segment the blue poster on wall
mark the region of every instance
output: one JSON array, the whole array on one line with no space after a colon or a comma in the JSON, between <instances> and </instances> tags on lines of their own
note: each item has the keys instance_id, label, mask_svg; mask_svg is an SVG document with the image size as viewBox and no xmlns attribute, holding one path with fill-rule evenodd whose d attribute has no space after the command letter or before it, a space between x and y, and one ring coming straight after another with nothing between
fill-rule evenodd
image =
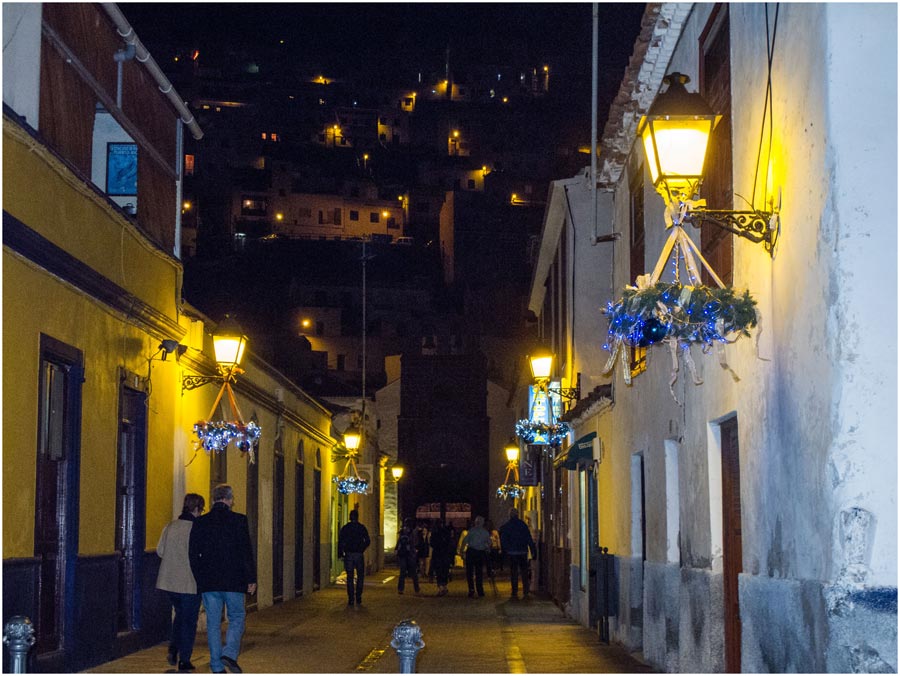
<instances>
[{"instance_id":1,"label":"blue poster on wall","mask_svg":"<svg viewBox=\"0 0 900 676\"><path fill-rule=\"evenodd\" d=\"M107 182L106 191L108 195L119 196L137 196L137 165L138 151L136 143L107 143Z\"/></svg>"}]
</instances>

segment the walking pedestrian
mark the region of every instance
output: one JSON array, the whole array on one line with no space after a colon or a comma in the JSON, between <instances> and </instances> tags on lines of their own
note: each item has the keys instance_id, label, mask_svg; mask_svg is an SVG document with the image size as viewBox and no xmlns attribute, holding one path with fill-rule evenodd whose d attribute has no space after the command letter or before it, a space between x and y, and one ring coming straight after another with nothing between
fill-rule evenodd
<instances>
[{"instance_id":1,"label":"walking pedestrian","mask_svg":"<svg viewBox=\"0 0 900 676\"><path fill-rule=\"evenodd\" d=\"M442 522L438 521L432 529L430 538L431 550L431 562L437 583L439 596L447 595L450 570L455 550L450 529Z\"/></svg>"},{"instance_id":2,"label":"walking pedestrian","mask_svg":"<svg viewBox=\"0 0 900 676\"><path fill-rule=\"evenodd\" d=\"M167 658L169 665L177 666L179 673L196 670L191 661L201 600L189 561L189 544L192 527L195 520L203 511L206 502L200 494L189 493L184 496L182 514L163 529L157 547L157 553L161 560L155 588L168 592L174 615Z\"/></svg>"},{"instance_id":3,"label":"walking pedestrian","mask_svg":"<svg viewBox=\"0 0 900 676\"><path fill-rule=\"evenodd\" d=\"M485 520L485 529L489 532L491 539L491 546L487 561L487 566L488 576L493 579L497 570L502 570L500 551L500 538L499 533L494 526L491 520Z\"/></svg>"},{"instance_id":4,"label":"walking pedestrian","mask_svg":"<svg viewBox=\"0 0 900 676\"><path fill-rule=\"evenodd\" d=\"M483 580L484 566L490 551L490 534L483 526L485 519L481 516L477 516L472 527L467 533L462 544L465 552L466 577L468 585L470 598L480 597L484 597Z\"/></svg>"},{"instance_id":5,"label":"walking pedestrian","mask_svg":"<svg viewBox=\"0 0 900 676\"><path fill-rule=\"evenodd\" d=\"M365 571L365 561L364 552L369 546L371 541L366 527L359 522L358 510L354 509L349 512L349 522L342 527L339 533L338 544L338 557L343 558L346 575L346 582L349 606L354 606L354 600L357 606L362 605ZM354 586L354 572L356 578Z\"/></svg>"},{"instance_id":6,"label":"walking pedestrian","mask_svg":"<svg viewBox=\"0 0 900 676\"><path fill-rule=\"evenodd\" d=\"M518 598L518 589L519 575L521 571L523 595L528 597L530 580L528 558L529 550L535 559L537 555L535 544L527 525L519 519L517 508L510 508L509 513L509 520L499 529L502 550L509 560L511 579L511 598Z\"/></svg>"},{"instance_id":7,"label":"walking pedestrian","mask_svg":"<svg viewBox=\"0 0 900 676\"><path fill-rule=\"evenodd\" d=\"M420 593L416 553L416 536L414 519L409 517L404 520L404 525L399 534L395 550L397 554L399 567L398 594L404 594L406 576L412 578L415 593Z\"/></svg>"},{"instance_id":8,"label":"walking pedestrian","mask_svg":"<svg viewBox=\"0 0 900 676\"><path fill-rule=\"evenodd\" d=\"M417 544L416 549L418 570L418 574L420 578L427 575L427 565L429 554L429 533L428 529L424 523L420 523L416 531L417 537Z\"/></svg>"},{"instance_id":9,"label":"walking pedestrian","mask_svg":"<svg viewBox=\"0 0 900 676\"><path fill-rule=\"evenodd\" d=\"M210 668L214 673L243 673L238 661L245 620L244 594L256 593L256 569L246 515L231 511L234 501L233 488L227 484L219 484L212 491L213 504L210 512L196 519L191 531L189 549L190 565L203 600L207 618L207 637L210 654ZM221 628L223 608L227 611L228 625L223 646Z\"/></svg>"}]
</instances>

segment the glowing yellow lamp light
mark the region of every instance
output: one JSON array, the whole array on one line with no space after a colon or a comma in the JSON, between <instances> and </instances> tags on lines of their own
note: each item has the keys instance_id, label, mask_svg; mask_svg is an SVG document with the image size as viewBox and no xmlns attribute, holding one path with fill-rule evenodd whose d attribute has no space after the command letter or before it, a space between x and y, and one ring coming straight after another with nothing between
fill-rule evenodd
<instances>
[{"instance_id":1,"label":"glowing yellow lamp light","mask_svg":"<svg viewBox=\"0 0 900 676\"><path fill-rule=\"evenodd\" d=\"M225 320L219 324L213 337L216 360L221 367L228 370L232 370L240 364L248 341L241 328L230 316L226 315Z\"/></svg>"},{"instance_id":2,"label":"glowing yellow lamp light","mask_svg":"<svg viewBox=\"0 0 900 676\"><path fill-rule=\"evenodd\" d=\"M518 461L519 455L519 446L511 442L504 448L505 452L508 462L513 463Z\"/></svg>"},{"instance_id":3,"label":"glowing yellow lamp light","mask_svg":"<svg viewBox=\"0 0 900 676\"><path fill-rule=\"evenodd\" d=\"M684 85L690 81L689 76L674 72L663 78L669 89L658 96L639 124L638 133L642 140L652 181L657 191L668 201L679 195L689 197L696 191L703 174L706 151L710 134L720 119L699 94L687 92Z\"/></svg>"},{"instance_id":4,"label":"glowing yellow lamp light","mask_svg":"<svg viewBox=\"0 0 900 676\"><path fill-rule=\"evenodd\" d=\"M277 213L276 214L276 220L278 221L282 221L284 217L283 214L284 213L279 212Z\"/></svg>"},{"instance_id":5,"label":"glowing yellow lamp light","mask_svg":"<svg viewBox=\"0 0 900 676\"><path fill-rule=\"evenodd\" d=\"M533 378L536 380L549 380L551 371L553 356L547 351L542 349L530 357L530 361Z\"/></svg>"},{"instance_id":6,"label":"glowing yellow lamp light","mask_svg":"<svg viewBox=\"0 0 900 676\"><path fill-rule=\"evenodd\" d=\"M343 436L344 444L349 451L355 451L359 448L361 440L361 434L359 429L355 427L350 427L345 431Z\"/></svg>"},{"instance_id":7,"label":"glowing yellow lamp light","mask_svg":"<svg viewBox=\"0 0 900 676\"><path fill-rule=\"evenodd\" d=\"M391 469L391 473L393 477L394 481L399 481L402 477L405 469L401 466L395 465Z\"/></svg>"}]
</instances>

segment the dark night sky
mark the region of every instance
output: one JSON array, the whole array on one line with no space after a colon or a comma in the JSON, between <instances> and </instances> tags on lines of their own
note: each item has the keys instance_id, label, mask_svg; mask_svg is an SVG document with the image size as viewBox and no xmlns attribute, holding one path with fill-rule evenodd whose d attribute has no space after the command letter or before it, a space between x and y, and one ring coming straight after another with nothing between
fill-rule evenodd
<instances>
[{"instance_id":1,"label":"dark night sky","mask_svg":"<svg viewBox=\"0 0 900 676\"><path fill-rule=\"evenodd\" d=\"M447 44L451 46L453 67L464 70L467 61L516 65L550 63L552 77L551 87L568 98L570 109L589 116L591 61L591 3L365 3L182 3L121 3L121 7L144 42L161 63L160 47L165 44L200 48L202 57L223 48L239 50L261 45L283 50L299 63L351 72L442 72ZM601 116L617 89L632 50L645 5L641 3L600 3L600 84Z\"/></svg>"}]
</instances>

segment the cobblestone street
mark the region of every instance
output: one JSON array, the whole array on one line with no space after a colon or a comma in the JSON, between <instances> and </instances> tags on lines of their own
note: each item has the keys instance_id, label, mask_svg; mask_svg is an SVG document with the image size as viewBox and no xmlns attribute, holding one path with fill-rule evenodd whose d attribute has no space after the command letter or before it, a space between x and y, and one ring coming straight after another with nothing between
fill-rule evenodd
<instances>
[{"instance_id":1,"label":"cobblestone street","mask_svg":"<svg viewBox=\"0 0 900 676\"><path fill-rule=\"evenodd\" d=\"M404 596L396 592L396 569L390 568L367 577L362 607L347 607L344 585L337 584L309 596L249 614L239 663L246 673L342 673L364 671L379 673L399 673L399 657L389 645L395 625L408 618L416 621L421 628L425 648L419 652L416 664L418 673L628 673L652 671L620 649L599 644L596 634L568 619L551 601L540 595L510 600L508 578L498 575L496 582L486 580L484 599L469 599L461 570L455 569L449 595L438 598L434 584L424 583L417 595L409 585ZM166 643L105 664L91 670L98 673L175 673L166 663ZM200 673L210 671L204 631L199 631L193 661Z\"/></svg>"}]
</instances>

